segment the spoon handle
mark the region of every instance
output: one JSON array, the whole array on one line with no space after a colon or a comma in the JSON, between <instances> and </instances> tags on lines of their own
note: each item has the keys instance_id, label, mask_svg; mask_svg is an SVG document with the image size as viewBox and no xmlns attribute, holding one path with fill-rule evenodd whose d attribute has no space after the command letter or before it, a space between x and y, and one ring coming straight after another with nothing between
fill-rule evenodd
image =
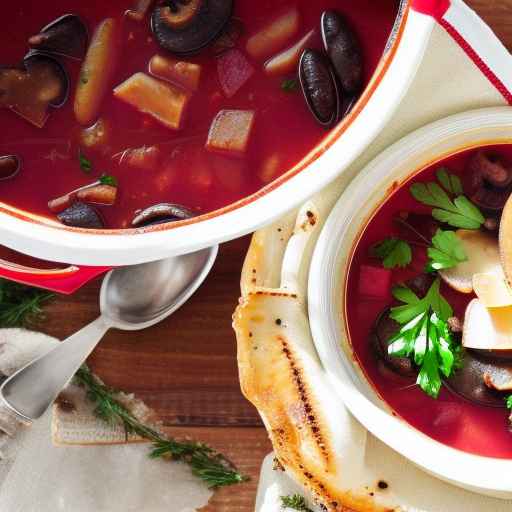
<instances>
[{"instance_id":1,"label":"spoon handle","mask_svg":"<svg viewBox=\"0 0 512 512\"><path fill-rule=\"evenodd\" d=\"M0 396L9 408L13 409L16 413L28 420L34 420L40 417L53 402L61 391L71 379L107 331L111 326L105 318L101 316L73 335L69 337L53 349L20 369L6 380L0 388Z\"/></svg>"}]
</instances>

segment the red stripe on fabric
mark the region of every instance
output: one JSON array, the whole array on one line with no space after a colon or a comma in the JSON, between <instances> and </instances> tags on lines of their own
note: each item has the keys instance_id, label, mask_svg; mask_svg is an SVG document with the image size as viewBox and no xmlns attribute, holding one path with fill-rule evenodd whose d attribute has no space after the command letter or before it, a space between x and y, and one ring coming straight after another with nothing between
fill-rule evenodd
<instances>
[{"instance_id":1,"label":"red stripe on fabric","mask_svg":"<svg viewBox=\"0 0 512 512\"><path fill-rule=\"evenodd\" d=\"M436 19L441 19L449 8L451 4L450 0L411 0L411 6L415 11L432 16Z\"/></svg>"},{"instance_id":2,"label":"red stripe on fabric","mask_svg":"<svg viewBox=\"0 0 512 512\"><path fill-rule=\"evenodd\" d=\"M439 23L457 43L458 43L468 56L502 95L509 105L512 105L512 93L482 59L471 46L457 30L454 26L449 23L446 19L440 19Z\"/></svg>"}]
</instances>

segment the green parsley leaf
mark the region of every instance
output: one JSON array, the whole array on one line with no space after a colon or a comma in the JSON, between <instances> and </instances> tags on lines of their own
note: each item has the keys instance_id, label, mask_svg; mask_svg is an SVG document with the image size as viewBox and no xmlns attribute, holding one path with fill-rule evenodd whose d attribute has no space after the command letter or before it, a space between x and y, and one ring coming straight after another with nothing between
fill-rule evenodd
<instances>
[{"instance_id":1,"label":"green parsley leaf","mask_svg":"<svg viewBox=\"0 0 512 512\"><path fill-rule=\"evenodd\" d=\"M512 410L512 395L509 395L506 399L506 404L507 408Z\"/></svg>"},{"instance_id":2,"label":"green parsley leaf","mask_svg":"<svg viewBox=\"0 0 512 512\"><path fill-rule=\"evenodd\" d=\"M280 497L281 501L281 505L282 509L286 509L286 508L294 510L301 512L312 512L311 508L308 508L304 497L298 494L283 496Z\"/></svg>"},{"instance_id":3,"label":"green parsley leaf","mask_svg":"<svg viewBox=\"0 0 512 512\"><path fill-rule=\"evenodd\" d=\"M412 290L404 286L394 287L392 291L394 297L398 300L405 303L404 305L391 308L390 317L400 324L403 325L411 321L419 315L431 309L445 322L453 315L453 310L449 304L440 293L440 280L438 277L433 283L426 295L423 299L419 299Z\"/></svg>"},{"instance_id":4,"label":"green parsley leaf","mask_svg":"<svg viewBox=\"0 0 512 512\"><path fill-rule=\"evenodd\" d=\"M298 88L298 81L295 79L286 79L281 82L281 89L286 92L293 92L297 90Z\"/></svg>"},{"instance_id":5,"label":"green parsley leaf","mask_svg":"<svg viewBox=\"0 0 512 512\"><path fill-rule=\"evenodd\" d=\"M463 189L461 181L459 177L455 175L449 173L447 169L443 167L438 170L436 174L438 180L447 192L448 192L455 196L463 195Z\"/></svg>"},{"instance_id":6,"label":"green parsley leaf","mask_svg":"<svg viewBox=\"0 0 512 512\"><path fill-rule=\"evenodd\" d=\"M388 353L395 357L409 357L420 369L417 379L417 383L423 391L433 398L438 397L442 384L442 375L449 377L456 367L458 349L446 322L441 319L430 306L427 311L423 311L402 327L398 333L389 340Z\"/></svg>"},{"instance_id":7,"label":"green parsley leaf","mask_svg":"<svg viewBox=\"0 0 512 512\"><path fill-rule=\"evenodd\" d=\"M454 267L468 259L461 241L453 231L444 231L439 228L432 240L432 247L428 248L427 253L430 260L427 266L427 271L437 271Z\"/></svg>"},{"instance_id":8,"label":"green parsley leaf","mask_svg":"<svg viewBox=\"0 0 512 512\"><path fill-rule=\"evenodd\" d=\"M416 183L411 186L410 191L414 198L425 205L433 207L432 216L436 219L457 228L470 229L479 229L485 221L485 218L477 207L463 195L458 195L452 200L444 189L436 183L432 182L428 183Z\"/></svg>"},{"instance_id":9,"label":"green parsley leaf","mask_svg":"<svg viewBox=\"0 0 512 512\"><path fill-rule=\"evenodd\" d=\"M81 170L88 174L92 171L92 163L84 154L80 148L78 154L79 159L79 163Z\"/></svg>"},{"instance_id":10,"label":"green parsley leaf","mask_svg":"<svg viewBox=\"0 0 512 512\"><path fill-rule=\"evenodd\" d=\"M117 178L111 175L104 174L100 176L99 180L101 184L105 185L109 185L114 187L118 187L118 182Z\"/></svg>"},{"instance_id":11,"label":"green parsley leaf","mask_svg":"<svg viewBox=\"0 0 512 512\"><path fill-rule=\"evenodd\" d=\"M412 260L412 251L410 245L405 241L395 238L388 238L370 248L371 255L382 260L384 268L388 268L389 269L399 267L403 268L410 264Z\"/></svg>"}]
</instances>

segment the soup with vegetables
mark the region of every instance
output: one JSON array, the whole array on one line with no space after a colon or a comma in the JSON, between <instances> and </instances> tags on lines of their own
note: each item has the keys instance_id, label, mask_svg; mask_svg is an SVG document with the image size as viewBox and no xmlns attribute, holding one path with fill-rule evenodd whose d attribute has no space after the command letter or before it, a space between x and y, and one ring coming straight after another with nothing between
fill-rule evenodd
<instances>
[{"instance_id":1,"label":"soup with vegetables","mask_svg":"<svg viewBox=\"0 0 512 512\"><path fill-rule=\"evenodd\" d=\"M463 152L428 168L394 191L369 222L354 250L347 285L346 307L351 344L360 366L379 394L399 416L430 437L455 448L484 456L512 458L512 275L512 148L502 145Z\"/></svg>"},{"instance_id":2,"label":"soup with vegetables","mask_svg":"<svg viewBox=\"0 0 512 512\"><path fill-rule=\"evenodd\" d=\"M115 0L100 3L81 0L30 3L8 2L1 7L4 24L0 54L0 200L8 204L80 228L129 228L181 219L218 209L256 192L302 160L352 107L368 82L384 50L397 12L397 1L278 0L254 2L247 0Z\"/></svg>"}]
</instances>

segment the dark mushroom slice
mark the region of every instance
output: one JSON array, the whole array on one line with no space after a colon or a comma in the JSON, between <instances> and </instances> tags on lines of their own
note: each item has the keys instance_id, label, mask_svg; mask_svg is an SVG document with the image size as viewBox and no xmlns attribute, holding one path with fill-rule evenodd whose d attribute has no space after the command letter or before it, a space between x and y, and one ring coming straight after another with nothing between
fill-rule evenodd
<instances>
[{"instance_id":1,"label":"dark mushroom slice","mask_svg":"<svg viewBox=\"0 0 512 512\"><path fill-rule=\"evenodd\" d=\"M104 228L104 223L99 213L92 207L82 202L76 202L56 216L63 224L75 227L93 229L100 229Z\"/></svg>"},{"instance_id":2,"label":"dark mushroom slice","mask_svg":"<svg viewBox=\"0 0 512 512\"><path fill-rule=\"evenodd\" d=\"M0 180L4 180L9 179L15 176L19 171L21 167L21 162L19 158L15 155L5 155L0 157Z\"/></svg>"},{"instance_id":3,"label":"dark mushroom slice","mask_svg":"<svg viewBox=\"0 0 512 512\"><path fill-rule=\"evenodd\" d=\"M186 55L197 53L215 40L223 31L231 17L233 8L233 0L171 0L155 7L151 17L151 28L159 44L165 49L175 54Z\"/></svg>"},{"instance_id":4,"label":"dark mushroom slice","mask_svg":"<svg viewBox=\"0 0 512 512\"><path fill-rule=\"evenodd\" d=\"M60 61L48 54L37 51L31 51L24 57L24 66L29 74L34 74L40 77L39 97L47 101L53 108L59 108L63 106L69 97L70 85L70 81L67 71Z\"/></svg>"},{"instance_id":5,"label":"dark mushroom slice","mask_svg":"<svg viewBox=\"0 0 512 512\"><path fill-rule=\"evenodd\" d=\"M370 342L376 354L383 363L396 374L405 377L412 377L416 375L417 371L409 358L405 357L394 357L388 354L388 341L400 330L400 325L389 316L390 309L386 309L380 314L375 323L370 336Z\"/></svg>"},{"instance_id":6,"label":"dark mushroom slice","mask_svg":"<svg viewBox=\"0 0 512 512\"><path fill-rule=\"evenodd\" d=\"M173 222L187 219L196 216L194 212L183 206L177 204L167 203L161 203L149 207L143 210L137 212L132 222L132 227L145 227L151 225L161 224L169 222Z\"/></svg>"},{"instance_id":7,"label":"dark mushroom slice","mask_svg":"<svg viewBox=\"0 0 512 512\"><path fill-rule=\"evenodd\" d=\"M468 170L470 177L469 183L471 200L484 210L497 211L502 210L512 191L512 168L506 166L502 160L497 156L480 151L471 158L468 166Z\"/></svg>"},{"instance_id":8,"label":"dark mushroom slice","mask_svg":"<svg viewBox=\"0 0 512 512\"><path fill-rule=\"evenodd\" d=\"M338 89L336 80L331 66L327 59L318 51L311 49L305 49L301 56L299 64L299 79L304 96L310 110L318 122L325 127L331 127L336 123L340 115L340 95Z\"/></svg>"},{"instance_id":9,"label":"dark mushroom slice","mask_svg":"<svg viewBox=\"0 0 512 512\"><path fill-rule=\"evenodd\" d=\"M87 50L88 34L86 26L80 17L74 14L67 14L60 17L44 27L39 33L30 37L28 43L30 47L41 51L59 54L65 56L76 59L83 59Z\"/></svg>"},{"instance_id":10,"label":"dark mushroom slice","mask_svg":"<svg viewBox=\"0 0 512 512\"><path fill-rule=\"evenodd\" d=\"M334 10L326 10L321 17L321 29L322 37L325 49L331 61L337 76L344 91L351 95L355 95L359 93L363 86L363 59L360 45L353 31L350 26L340 13Z\"/></svg>"},{"instance_id":11,"label":"dark mushroom slice","mask_svg":"<svg viewBox=\"0 0 512 512\"><path fill-rule=\"evenodd\" d=\"M493 382L500 386L507 380L512 380L512 362L490 358L480 350L465 349L460 369L456 370L452 376L445 380L445 384L451 391L476 404L490 407L501 408L505 408L505 394L501 393L488 384Z\"/></svg>"}]
</instances>

